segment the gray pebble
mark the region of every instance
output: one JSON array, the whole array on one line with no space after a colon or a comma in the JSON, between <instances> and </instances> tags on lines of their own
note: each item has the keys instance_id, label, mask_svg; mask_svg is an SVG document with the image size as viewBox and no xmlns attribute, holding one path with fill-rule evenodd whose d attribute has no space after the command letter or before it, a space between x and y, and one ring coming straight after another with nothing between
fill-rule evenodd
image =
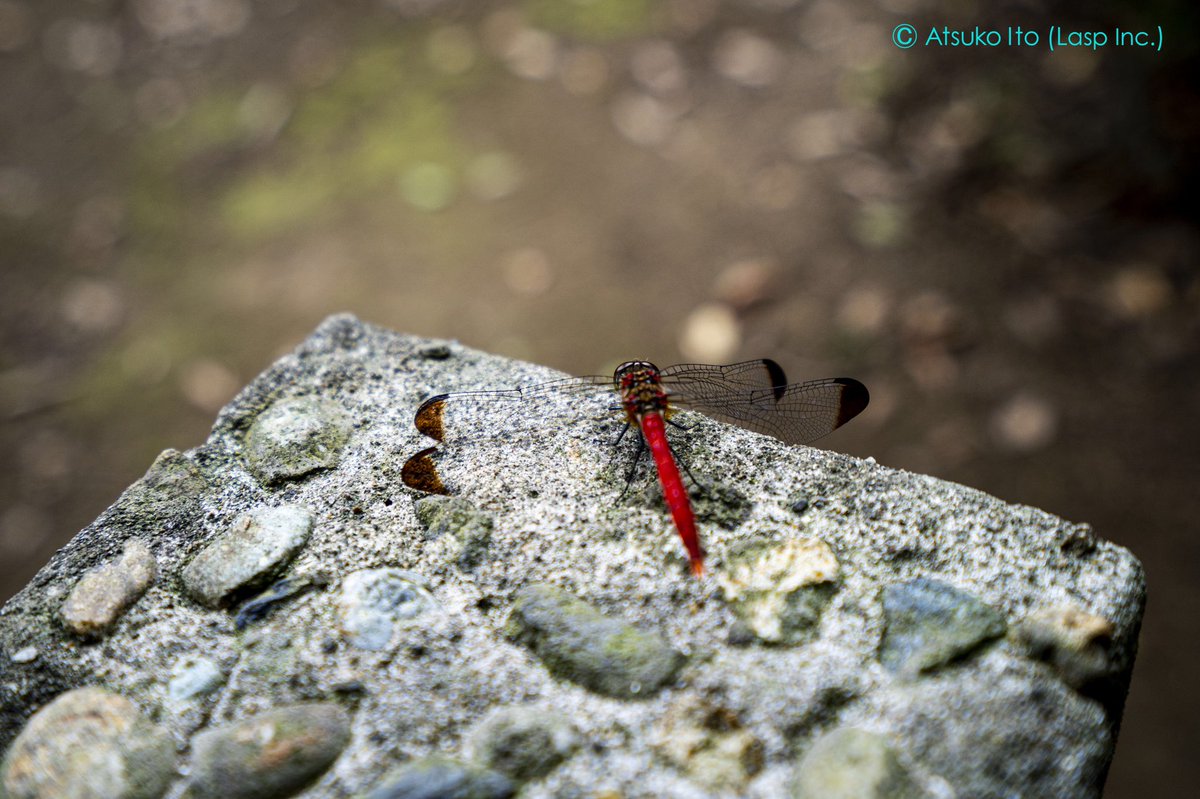
<instances>
[{"instance_id":1,"label":"gray pebble","mask_svg":"<svg viewBox=\"0 0 1200 799\"><path fill-rule=\"evenodd\" d=\"M190 780L184 795L190 799L269 799L291 796L319 777L337 758L350 739L350 717L341 706L330 703L310 703L281 708L199 734L194 738Z\"/></svg>"},{"instance_id":2,"label":"gray pebble","mask_svg":"<svg viewBox=\"0 0 1200 799\"><path fill-rule=\"evenodd\" d=\"M11 662L18 664L26 664L35 661L39 656L39 650L35 647L31 646L27 646L13 653L10 658Z\"/></svg>"},{"instance_id":3,"label":"gray pebble","mask_svg":"<svg viewBox=\"0 0 1200 799\"><path fill-rule=\"evenodd\" d=\"M213 691L224 682L224 674L216 663L204 657L187 657L179 660L172 669L173 675L168 685L168 697L175 702L185 702Z\"/></svg>"},{"instance_id":4,"label":"gray pebble","mask_svg":"<svg viewBox=\"0 0 1200 799\"><path fill-rule=\"evenodd\" d=\"M419 759L401 767L386 777L367 795L367 799L508 799L515 794L515 785L502 774L437 756Z\"/></svg>"},{"instance_id":5,"label":"gray pebble","mask_svg":"<svg viewBox=\"0 0 1200 799\"><path fill-rule=\"evenodd\" d=\"M350 420L339 406L331 402L310 397L280 400L259 415L246 435L244 453L249 469L262 483L271 484L298 478L318 470L336 467L352 430Z\"/></svg>"},{"instance_id":6,"label":"gray pebble","mask_svg":"<svg viewBox=\"0 0 1200 799\"><path fill-rule=\"evenodd\" d=\"M174 775L174 748L167 733L149 722L130 700L97 687L85 687L64 693L33 715L8 751L0 770L0 792L8 799L158 799Z\"/></svg>"},{"instance_id":7,"label":"gray pebble","mask_svg":"<svg viewBox=\"0 0 1200 799\"><path fill-rule=\"evenodd\" d=\"M381 650L387 648L396 627L415 623L420 617L437 606L419 574L396 569L369 569L355 572L347 576L343 582L336 603L339 625L353 646L367 650Z\"/></svg>"},{"instance_id":8,"label":"gray pebble","mask_svg":"<svg viewBox=\"0 0 1200 799\"><path fill-rule=\"evenodd\" d=\"M533 650L551 673L601 694L623 698L650 697L670 682L684 663L684 656L671 648L658 634L643 631L620 619L608 616L568 592L547 584L535 584L519 590L506 629L508 636Z\"/></svg>"},{"instance_id":9,"label":"gray pebble","mask_svg":"<svg viewBox=\"0 0 1200 799\"><path fill-rule=\"evenodd\" d=\"M286 565L306 543L312 531L313 519L308 510L293 504L277 507L263 507L239 516L230 529L220 534L193 558L183 570L182 578L185 589L195 600L208 607L218 607L228 604L236 595L267 581Z\"/></svg>"},{"instance_id":10,"label":"gray pebble","mask_svg":"<svg viewBox=\"0 0 1200 799\"><path fill-rule=\"evenodd\" d=\"M426 529L426 537L431 540L440 541L445 548L443 559L469 571L485 560L491 539L493 524L492 518L469 502L459 497L429 496L418 500L414 506L418 519Z\"/></svg>"},{"instance_id":11,"label":"gray pebble","mask_svg":"<svg viewBox=\"0 0 1200 799\"><path fill-rule=\"evenodd\" d=\"M1094 688L1096 683L1114 671L1110 650L1114 626L1111 622L1076 605L1056 605L1037 609L1026 617L1013 629L1013 638L1030 656L1050 663L1066 683L1076 688Z\"/></svg>"},{"instance_id":12,"label":"gray pebble","mask_svg":"<svg viewBox=\"0 0 1200 799\"><path fill-rule=\"evenodd\" d=\"M1099 799L1112 738L1105 712L1097 702L1082 697L1038 666L1027 663L1009 663L996 669L981 665L910 682L898 682L879 707L872 710L872 721L886 727L898 748L927 770L949 783L959 797L1089 797Z\"/></svg>"},{"instance_id":13,"label":"gray pebble","mask_svg":"<svg viewBox=\"0 0 1200 799\"><path fill-rule=\"evenodd\" d=\"M916 785L885 738L877 734L854 728L840 728L821 736L810 746L799 764L793 790L794 799L919 799L927 794Z\"/></svg>"},{"instance_id":14,"label":"gray pebble","mask_svg":"<svg viewBox=\"0 0 1200 799\"><path fill-rule=\"evenodd\" d=\"M926 578L917 578L906 582L887 586L883 592L883 605L886 627L880 649L880 660L889 670L911 676L937 668L972 651L984 642L1005 635L1006 624L1002 616L973 595L944 583Z\"/></svg>"},{"instance_id":15,"label":"gray pebble","mask_svg":"<svg viewBox=\"0 0 1200 799\"><path fill-rule=\"evenodd\" d=\"M137 539L126 543L122 556L116 561L102 565L86 573L75 585L61 609L61 618L71 631L80 635L93 635L107 630L146 590L156 580L157 568L154 557L146 545Z\"/></svg>"},{"instance_id":16,"label":"gray pebble","mask_svg":"<svg viewBox=\"0 0 1200 799\"><path fill-rule=\"evenodd\" d=\"M469 746L476 760L518 782L524 782L544 776L567 758L579 746L579 738L568 719L560 713L536 707L516 705L497 708L485 717L471 734Z\"/></svg>"}]
</instances>

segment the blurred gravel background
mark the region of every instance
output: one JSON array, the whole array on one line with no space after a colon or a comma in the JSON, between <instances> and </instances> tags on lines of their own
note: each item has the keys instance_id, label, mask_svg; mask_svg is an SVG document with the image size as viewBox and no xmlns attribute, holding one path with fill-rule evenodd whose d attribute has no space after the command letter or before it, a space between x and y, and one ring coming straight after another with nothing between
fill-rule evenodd
<instances>
[{"instance_id":1,"label":"blurred gravel background","mask_svg":"<svg viewBox=\"0 0 1200 799\"><path fill-rule=\"evenodd\" d=\"M0 595L6 597L167 448L202 442L217 410L247 381L332 312L344 310L401 331L445 337L578 373L601 372L628 358L715 361L774 356L794 379L851 374L871 386L872 407L828 445L898 467L935 474L1092 525L1144 559L1152 591L1139 660L1107 797L1165 795L1200 780L1195 672L1200 458L1200 280L1196 190L1200 114L1195 8L1181 0L1093 3L1087 17L1061 3L942 4L920 0L528 0L516 2L225 0L0 0ZM901 22L962 28L1164 29L1164 52L1125 48L895 49L890 30Z\"/></svg>"}]
</instances>

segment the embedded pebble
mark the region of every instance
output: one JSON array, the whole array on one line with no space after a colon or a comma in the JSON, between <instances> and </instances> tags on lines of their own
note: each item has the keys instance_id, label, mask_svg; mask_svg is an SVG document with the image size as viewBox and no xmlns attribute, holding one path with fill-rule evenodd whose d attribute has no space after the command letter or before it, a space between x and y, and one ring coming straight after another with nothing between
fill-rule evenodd
<instances>
[{"instance_id":1,"label":"embedded pebble","mask_svg":"<svg viewBox=\"0 0 1200 799\"><path fill-rule=\"evenodd\" d=\"M123 493L117 504L123 511L139 518L169 523L173 520L186 518L199 500L209 489L208 481L188 458L175 449L166 449L159 454L144 476Z\"/></svg>"},{"instance_id":2,"label":"embedded pebble","mask_svg":"<svg viewBox=\"0 0 1200 799\"><path fill-rule=\"evenodd\" d=\"M882 601L886 627L880 649L880 660L890 671L913 675L932 670L968 653L986 641L1002 636L1006 630L1006 623L1000 614L973 595L944 583L926 578L918 578L884 588Z\"/></svg>"},{"instance_id":3,"label":"embedded pebble","mask_svg":"<svg viewBox=\"0 0 1200 799\"><path fill-rule=\"evenodd\" d=\"M486 557L491 538L493 523L492 518L468 501L458 497L430 496L419 500L413 505L419 521L426 529L426 539L444 542L445 550L444 559L468 571L479 565Z\"/></svg>"},{"instance_id":4,"label":"embedded pebble","mask_svg":"<svg viewBox=\"0 0 1200 799\"><path fill-rule=\"evenodd\" d=\"M1070 524L1064 524L1056 533L1056 537L1060 550L1066 555L1077 558L1085 558L1097 549L1098 541L1097 537L1092 527L1086 523Z\"/></svg>"},{"instance_id":5,"label":"embedded pebble","mask_svg":"<svg viewBox=\"0 0 1200 799\"><path fill-rule=\"evenodd\" d=\"M560 713L532 706L506 706L495 709L483 719L471 734L469 746L475 760L519 783L542 777L566 759L579 745L579 738L569 720Z\"/></svg>"},{"instance_id":6,"label":"embedded pebble","mask_svg":"<svg viewBox=\"0 0 1200 799\"><path fill-rule=\"evenodd\" d=\"M1015 660L999 666L977 663L948 675L910 681L898 681L871 712L871 721L885 729L900 751L951 786L956 797L1064 797L1097 799L1107 770L1112 739L1111 718L1098 702L1081 696L1038 666Z\"/></svg>"},{"instance_id":7,"label":"embedded pebble","mask_svg":"<svg viewBox=\"0 0 1200 799\"><path fill-rule=\"evenodd\" d=\"M839 728L820 736L808 749L799 764L793 788L793 799L919 799L928 795L915 784L886 739L878 734L855 728Z\"/></svg>"},{"instance_id":8,"label":"embedded pebble","mask_svg":"<svg viewBox=\"0 0 1200 799\"><path fill-rule=\"evenodd\" d=\"M832 596L840 567L830 547L819 538L789 539L780 544L757 544L731 556L725 569L718 573L718 580L726 600L732 604L746 630L765 643L790 645L805 642L814 634L821 612Z\"/></svg>"},{"instance_id":9,"label":"embedded pebble","mask_svg":"<svg viewBox=\"0 0 1200 799\"><path fill-rule=\"evenodd\" d=\"M670 705L656 729L652 745L660 754L687 773L694 782L722 791L739 792L753 776L760 772L763 766L763 746L761 741L748 730L743 728L737 715L733 710L694 695L682 695Z\"/></svg>"},{"instance_id":10,"label":"embedded pebble","mask_svg":"<svg viewBox=\"0 0 1200 799\"><path fill-rule=\"evenodd\" d=\"M351 422L343 410L334 403L310 397L281 400L259 415L246 435L244 453L249 469L263 483L270 484L298 478L318 470L336 467L351 433Z\"/></svg>"},{"instance_id":11,"label":"embedded pebble","mask_svg":"<svg viewBox=\"0 0 1200 799\"><path fill-rule=\"evenodd\" d=\"M659 634L640 630L623 620L605 615L593 606L564 590L547 584L534 584L518 590L506 629L507 636L531 649L551 673L601 694L622 698L650 697L671 681L686 660L682 654L672 649Z\"/></svg>"},{"instance_id":12,"label":"embedded pebble","mask_svg":"<svg viewBox=\"0 0 1200 799\"><path fill-rule=\"evenodd\" d=\"M176 662L172 669L172 678L168 684L168 697L174 702L184 702L212 692L224 682L224 674L216 663L204 657L185 657Z\"/></svg>"},{"instance_id":13,"label":"embedded pebble","mask_svg":"<svg viewBox=\"0 0 1200 799\"><path fill-rule=\"evenodd\" d=\"M269 799L291 796L319 777L337 758L350 740L350 716L341 706L330 703L309 703L280 708L196 735L193 741L190 779L184 795L188 799Z\"/></svg>"},{"instance_id":14,"label":"embedded pebble","mask_svg":"<svg viewBox=\"0 0 1200 799\"><path fill-rule=\"evenodd\" d=\"M403 570L386 568L361 570L348 575L343 582L336 604L340 626L353 646L367 650L381 650L387 647L396 627L416 623L419 617L436 607L436 603L419 575Z\"/></svg>"},{"instance_id":15,"label":"embedded pebble","mask_svg":"<svg viewBox=\"0 0 1200 799\"><path fill-rule=\"evenodd\" d=\"M39 650L35 647L29 646L21 649L13 653L10 658L11 662L18 664L26 664L35 661L39 656Z\"/></svg>"},{"instance_id":16,"label":"embedded pebble","mask_svg":"<svg viewBox=\"0 0 1200 799\"><path fill-rule=\"evenodd\" d=\"M156 579L157 569L155 558L146 545L137 539L127 543L121 556L118 560L100 566L86 573L75 585L61 608L62 620L71 631L80 635L91 635L106 631L139 598Z\"/></svg>"},{"instance_id":17,"label":"embedded pebble","mask_svg":"<svg viewBox=\"0 0 1200 799\"><path fill-rule=\"evenodd\" d=\"M10 748L0 769L0 793L9 799L157 799L165 791L175 772L175 750L168 734L148 721L131 701L98 687L85 687L64 693L33 715Z\"/></svg>"},{"instance_id":18,"label":"embedded pebble","mask_svg":"<svg viewBox=\"0 0 1200 799\"><path fill-rule=\"evenodd\" d=\"M1016 625L1012 637L1033 657L1050 663L1068 685L1079 688L1107 675L1111 669L1109 651L1114 627L1112 623L1075 605L1056 605L1035 610Z\"/></svg>"},{"instance_id":19,"label":"embedded pebble","mask_svg":"<svg viewBox=\"0 0 1200 799\"><path fill-rule=\"evenodd\" d=\"M514 795L516 789L511 780L499 773L438 756L433 756L417 760L400 767L382 780L379 785L367 794L366 799L508 799Z\"/></svg>"},{"instance_id":20,"label":"embedded pebble","mask_svg":"<svg viewBox=\"0 0 1200 799\"><path fill-rule=\"evenodd\" d=\"M189 562L181 574L185 590L198 602L209 607L225 606L238 595L268 580L288 563L307 542L313 528L313 517L309 511L299 506L284 505L279 507L262 507L239 516L230 529L220 534Z\"/></svg>"},{"instance_id":21,"label":"embedded pebble","mask_svg":"<svg viewBox=\"0 0 1200 799\"><path fill-rule=\"evenodd\" d=\"M418 351L419 357L428 360L434 360L439 361L449 359L453 353L450 346L442 343L433 343L421 347Z\"/></svg>"}]
</instances>

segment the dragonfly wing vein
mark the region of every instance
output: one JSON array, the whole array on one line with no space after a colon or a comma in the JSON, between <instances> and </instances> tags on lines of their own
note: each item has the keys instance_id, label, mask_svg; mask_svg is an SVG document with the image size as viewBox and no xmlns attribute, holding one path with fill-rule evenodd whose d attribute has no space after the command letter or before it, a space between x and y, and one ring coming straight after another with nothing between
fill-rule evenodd
<instances>
[{"instance_id":1,"label":"dragonfly wing vein","mask_svg":"<svg viewBox=\"0 0 1200 799\"><path fill-rule=\"evenodd\" d=\"M866 388L856 380L845 378L822 379L782 386L762 386L772 378L766 378L755 387L748 388L743 384L723 382L708 375L697 377L690 374L674 376L670 383L673 404L679 407L696 409L715 418L775 437L789 444L809 443L827 434L851 419L865 408L869 398Z\"/></svg>"},{"instance_id":2,"label":"dragonfly wing vein","mask_svg":"<svg viewBox=\"0 0 1200 799\"><path fill-rule=\"evenodd\" d=\"M414 424L421 433L438 442L454 447L476 442L534 437L536 430L544 437L546 427L560 421L586 421L606 415L616 400L608 378L590 376L582 378L569 378L510 389L458 392L436 395L424 401L415 413Z\"/></svg>"}]
</instances>

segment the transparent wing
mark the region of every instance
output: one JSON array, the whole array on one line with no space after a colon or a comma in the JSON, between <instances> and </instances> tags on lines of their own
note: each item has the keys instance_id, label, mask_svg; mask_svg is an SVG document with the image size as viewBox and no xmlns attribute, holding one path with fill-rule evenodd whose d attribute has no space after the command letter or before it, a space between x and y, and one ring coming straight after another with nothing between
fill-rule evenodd
<instances>
[{"instance_id":1,"label":"transparent wing","mask_svg":"<svg viewBox=\"0 0 1200 799\"><path fill-rule=\"evenodd\" d=\"M503 441L514 446L531 446L550 432L569 424L621 418L613 411L621 406L609 377L585 376L566 378L512 389L460 392L435 395L424 400L415 413L414 424L420 432L440 445L428 447L409 458L402 469L402 480L410 487L431 493L446 493L435 463L443 450L458 450L486 442Z\"/></svg>"},{"instance_id":2,"label":"transparent wing","mask_svg":"<svg viewBox=\"0 0 1200 799\"><path fill-rule=\"evenodd\" d=\"M517 429L540 426L547 422L542 415L546 406L587 400L587 410L594 411L596 402L619 404L610 378L598 376L566 378L512 389L458 392L435 395L424 400L415 413L414 424L421 433L439 442L471 439L506 438Z\"/></svg>"},{"instance_id":3,"label":"transparent wing","mask_svg":"<svg viewBox=\"0 0 1200 799\"><path fill-rule=\"evenodd\" d=\"M863 384L851 378L832 378L789 384L781 367L771 359L761 359L723 366L683 364L662 369L662 384L670 392L672 405L697 410L718 419L758 432L770 435L790 444L809 443L827 434L859 414L869 403L869 393Z\"/></svg>"}]
</instances>

